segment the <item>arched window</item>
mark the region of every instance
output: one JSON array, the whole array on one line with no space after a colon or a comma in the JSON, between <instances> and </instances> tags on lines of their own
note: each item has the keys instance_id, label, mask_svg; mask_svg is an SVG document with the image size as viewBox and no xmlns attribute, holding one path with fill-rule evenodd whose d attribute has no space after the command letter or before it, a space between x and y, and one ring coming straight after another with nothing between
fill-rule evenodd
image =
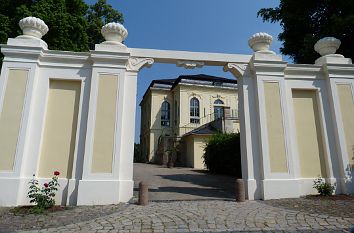
<instances>
[{"instance_id":1,"label":"arched window","mask_svg":"<svg viewBox=\"0 0 354 233\"><path fill-rule=\"evenodd\" d=\"M200 111L199 100L197 98L193 97L190 101L190 123L195 123L199 124L200 122Z\"/></svg>"},{"instance_id":2,"label":"arched window","mask_svg":"<svg viewBox=\"0 0 354 233\"><path fill-rule=\"evenodd\" d=\"M224 115L223 107L224 103L222 100L218 99L214 101L214 119L222 118Z\"/></svg>"},{"instance_id":3,"label":"arched window","mask_svg":"<svg viewBox=\"0 0 354 233\"><path fill-rule=\"evenodd\" d=\"M161 109L161 126L165 126L169 127L170 125L170 104L166 101L165 100L162 104Z\"/></svg>"}]
</instances>

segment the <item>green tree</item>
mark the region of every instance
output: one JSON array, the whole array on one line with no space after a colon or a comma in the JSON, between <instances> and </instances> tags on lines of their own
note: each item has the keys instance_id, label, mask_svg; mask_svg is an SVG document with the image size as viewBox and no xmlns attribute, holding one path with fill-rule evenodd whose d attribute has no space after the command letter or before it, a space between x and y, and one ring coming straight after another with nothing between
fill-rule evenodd
<instances>
[{"instance_id":1,"label":"green tree","mask_svg":"<svg viewBox=\"0 0 354 233\"><path fill-rule=\"evenodd\" d=\"M47 42L49 49L56 50L83 51L87 51L94 48L94 44L99 43L104 39L100 33L101 27L108 22L118 22L123 23L123 15L106 2L106 0L98 0L98 2L90 6L82 0L0 0L0 43L6 43L7 38L13 38L22 33L18 25L19 20L25 17L30 16L38 17L45 21L49 28L49 32L42 38Z\"/></svg>"},{"instance_id":2,"label":"green tree","mask_svg":"<svg viewBox=\"0 0 354 233\"><path fill-rule=\"evenodd\" d=\"M112 8L112 6L106 3L106 0L98 0L97 3L89 7L88 11L86 16L88 21L88 27L87 31L89 36L88 41L89 39L89 46L92 50L93 49L95 44L101 43L103 41L103 37L101 35L101 27L110 22L118 22L123 23L124 21L123 15L117 11Z\"/></svg>"},{"instance_id":3,"label":"green tree","mask_svg":"<svg viewBox=\"0 0 354 233\"><path fill-rule=\"evenodd\" d=\"M279 6L274 8L264 8L260 9L257 15L262 17L264 21L279 22L283 30L278 36L279 40L283 42L283 46L280 50L282 54L290 56L297 63L312 63L320 56L314 50L313 45L320 39L324 37L331 36L340 39L342 43L338 53L343 54L345 57L354 58L354 45L353 41L354 35L354 1L342 0L280 0Z\"/></svg>"}]
</instances>

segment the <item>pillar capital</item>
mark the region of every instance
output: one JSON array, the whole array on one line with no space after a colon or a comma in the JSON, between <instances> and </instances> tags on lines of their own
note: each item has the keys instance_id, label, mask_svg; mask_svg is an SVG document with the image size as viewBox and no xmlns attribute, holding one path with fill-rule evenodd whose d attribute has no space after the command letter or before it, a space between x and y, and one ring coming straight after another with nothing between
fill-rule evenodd
<instances>
[{"instance_id":1,"label":"pillar capital","mask_svg":"<svg viewBox=\"0 0 354 233\"><path fill-rule=\"evenodd\" d=\"M139 57L130 57L127 63L126 70L132 72L137 72L144 67L146 67L150 68L154 62L154 60L153 58Z\"/></svg>"}]
</instances>

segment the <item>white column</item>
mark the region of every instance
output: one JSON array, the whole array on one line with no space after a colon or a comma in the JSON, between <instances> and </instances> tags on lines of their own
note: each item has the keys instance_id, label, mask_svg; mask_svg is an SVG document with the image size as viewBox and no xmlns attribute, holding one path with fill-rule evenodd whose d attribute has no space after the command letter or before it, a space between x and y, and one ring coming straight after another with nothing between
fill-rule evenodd
<instances>
[{"instance_id":1,"label":"white column","mask_svg":"<svg viewBox=\"0 0 354 233\"><path fill-rule=\"evenodd\" d=\"M228 63L224 68L225 71L230 71L237 78L238 82L239 107L240 129L241 157L242 177L245 183L246 191L246 196L249 200L260 199L262 198L262 193L260 189L261 172L258 142L258 130L253 122L256 122L256 114L254 114L256 110L254 94L255 92L254 85L248 64L238 63Z\"/></svg>"},{"instance_id":2,"label":"white column","mask_svg":"<svg viewBox=\"0 0 354 233\"><path fill-rule=\"evenodd\" d=\"M30 147L29 142L30 138L39 135L30 135L30 128L33 115L33 111L35 103L34 100L36 93L36 84L39 73L39 68L38 66L39 58L44 50L47 50L47 44L40 38L47 33L48 29L47 25L40 19L32 17L28 17L21 20L19 24L24 34L14 38L9 38L6 45L2 45L1 52L5 55L2 67L0 81L0 113L3 117L0 124L10 124L6 128L2 127L1 135L11 136L12 139L7 139L16 143L14 148L6 150L6 156L3 147L0 149L4 153L0 155L1 162L7 159L13 160L12 169L8 168L0 169L0 206L11 206L29 204L26 196L28 189L28 181L36 171L37 165L37 160L30 160L28 156L31 156L26 148ZM15 99L7 99L11 96L22 102L20 106L13 106ZM14 89L10 85L18 85L20 79L24 80L24 85L18 86ZM13 96L9 93L16 89L17 95ZM8 104L12 105L11 110L7 108ZM10 121L5 119L7 117L13 118ZM15 136L14 128L18 129ZM5 111L11 111L10 115ZM20 120L15 120L18 116Z\"/></svg>"},{"instance_id":3,"label":"white column","mask_svg":"<svg viewBox=\"0 0 354 233\"><path fill-rule=\"evenodd\" d=\"M126 76L125 67L130 55L126 48L112 44L101 44L96 46L96 50L91 52L91 58L93 62L92 70L91 86L85 149L82 180L79 180L77 205L91 205L114 204L128 200L122 200L122 181L120 175L119 165L124 155L122 154L122 145L124 145L122 128L124 124L132 124L129 122L123 122L124 110L124 100L129 91L125 88L126 84ZM129 180L130 186L128 192L133 188L132 180ZM107 97L106 92L110 92Z\"/></svg>"},{"instance_id":4,"label":"white column","mask_svg":"<svg viewBox=\"0 0 354 233\"><path fill-rule=\"evenodd\" d=\"M154 60L147 58L140 58L130 57L129 49L121 42L127 37L127 31L123 26L117 23L109 23L102 28L102 33L106 41L95 46L95 51L91 51L91 58L93 62L88 120L86 139L82 180L79 183L77 205L113 204L129 201L133 195L133 165L135 122L135 115L137 76L139 69L146 65L151 65Z\"/></svg>"},{"instance_id":5,"label":"white column","mask_svg":"<svg viewBox=\"0 0 354 233\"><path fill-rule=\"evenodd\" d=\"M333 122L334 135L336 146L337 158L333 158L335 161L338 160L338 164L333 164L332 170L335 176L340 178L336 180L331 180L328 182L337 184L337 193L354 193L354 183L353 179L354 175L353 167L347 154L353 155L352 162L354 159L354 141L346 141L349 139L346 135L346 130L353 131L353 125L349 130L348 125L345 125L344 119L342 113L348 109L342 109L341 106L338 88L340 86L346 86L351 90L352 104L344 108L353 109L354 97L354 66L351 59L339 54L335 54L341 43L338 39L331 37L327 37L320 40L315 44L314 49L322 56L316 60L315 65L322 66L322 70L326 79L326 82L329 95L331 114ZM351 152L348 145L353 145ZM354 120L354 115L352 117Z\"/></svg>"},{"instance_id":6,"label":"white column","mask_svg":"<svg viewBox=\"0 0 354 233\"><path fill-rule=\"evenodd\" d=\"M258 137L258 156L254 155L259 163L261 184L260 188L262 195L261 199L267 199L293 197L298 197L300 192L299 185L295 177L295 172L296 163L292 149L290 134L290 124L288 114L287 97L288 93L285 87L285 75L284 73L287 63L282 61L281 56L270 53L255 52L251 60L250 65L254 94L254 110L253 114L256 116L253 122L255 130L253 130ZM267 118L270 110L266 103L266 98L274 98L274 105L279 105L280 111L280 116L279 123L281 126L282 139L276 142L274 141L277 136L273 130L269 128L271 126ZM275 85L277 88L279 99L272 96L266 96L266 85ZM270 149L273 145L273 149L277 144L282 144L284 150L281 154L276 154ZM285 163L281 167L281 171L272 170L277 167L274 157L275 155L280 157L275 160L281 160ZM273 163L270 157L273 156Z\"/></svg>"},{"instance_id":7,"label":"white column","mask_svg":"<svg viewBox=\"0 0 354 233\"><path fill-rule=\"evenodd\" d=\"M152 58L130 57L127 64L125 77L124 78L124 89L126 92L123 98L122 125L122 130L121 128L122 135L120 139L121 143L120 157L118 167L117 167L121 181L121 186L122 188L120 193L122 201L128 201L132 197L133 193L133 182L132 184L133 176L133 164L134 146L135 130L135 126L137 91L137 78L139 70L145 66L149 67L153 64L154 60Z\"/></svg>"}]
</instances>

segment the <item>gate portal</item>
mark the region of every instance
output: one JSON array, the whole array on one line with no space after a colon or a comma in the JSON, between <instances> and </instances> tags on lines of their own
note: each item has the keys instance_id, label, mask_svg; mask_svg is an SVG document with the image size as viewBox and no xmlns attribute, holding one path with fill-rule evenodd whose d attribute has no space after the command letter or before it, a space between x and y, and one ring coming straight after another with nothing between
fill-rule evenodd
<instances>
[{"instance_id":1,"label":"gate portal","mask_svg":"<svg viewBox=\"0 0 354 233\"><path fill-rule=\"evenodd\" d=\"M168 63L187 68L207 66L218 66L233 73L238 80L241 133L242 171L248 199L266 199L292 197L313 193L312 182L320 174L328 183L337 184L336 193L354 193L353 174L354 158L354 66L351 60L335 53L341 43L334 38L325 38L317 42L315 48L322 56L313 64L287 64L280 56L269 50L272 37L265 33L258 33L250 38L249 44L255 53L251 55L205 53L128 48L122 42L127 36L127 30L119 23L109 23L101 29L106 41L96 45L95 50L85 53L48 50L47 45L41 38L49 29L39 18L29 17L20 21L24 35L8 39L7 45L2 45L1 51L5 55L0 80L0 187L0 206L28 205L27 193L29 181L35 173L42 184L51 178L51 171L62 170L66 176L59 179L60 187L57 203L79 205L111 204L129 201L133 194L133 151L134 139L137 78L140 69L158 63Z\"/></svg>"}]
</instances>

